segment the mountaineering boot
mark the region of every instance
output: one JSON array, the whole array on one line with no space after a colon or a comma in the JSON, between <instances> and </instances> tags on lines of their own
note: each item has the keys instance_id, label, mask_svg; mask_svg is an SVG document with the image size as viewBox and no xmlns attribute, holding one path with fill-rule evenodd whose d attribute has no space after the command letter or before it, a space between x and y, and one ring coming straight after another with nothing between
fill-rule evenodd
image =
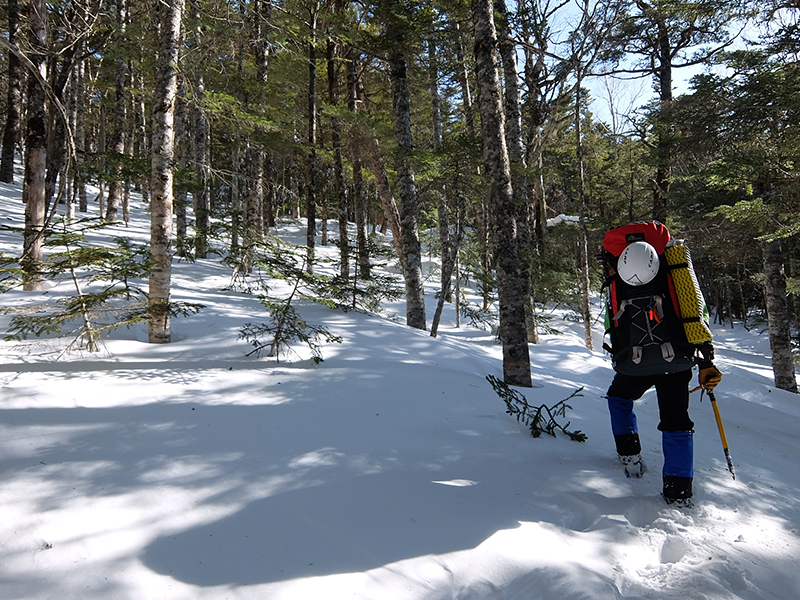
<instances>
[{"instance_id":1,"label":"mountaineering boot","mask_svg":"<svg viewBox=\"0 0 800 600\"><path fill-rule=\"evenodd\" d=\"M663 431L662 436L662 445L664 457L663 478L663 497L667 503L685 507L691 507L693 472L693 431Z\"/></svg>"},{"instance_id":2,"label":"mountaineering boot","mask_svg":"<svg viewBox=\"0 0 800 600\"><path fill-rule=\"evenodd\" d=\"M625 473L627 478L635 478L637 479L642 477L644 473L644 467L641 454L637 454L633 455L619 455L619 459L623 464Z\"/></svg>"},{"instance_id":3,"label":"mountaineering boot","mask_svg":"<svg viewBox=\"0 0 800 600\"><path fill-rule=\"evenodd\" d=\"M685 477L669 476L665 475L663 478L663 497L667 504L688 508L692 507L692 478Z\"/></svg>"},{"instance_id":4,"label":"mountaineering boot","mask_svg":"<svg viewBox=\"0 0 800 600\"><path fill-rule=\"evenodd\" d=\"M608 403L617 454L624 467L626 477L633 478L638 478L643 475L644 469L641 457L641 446L638 431L636 416L633 410L634 400L612 396L608 396Z\"/></svg>"}]
</instances>

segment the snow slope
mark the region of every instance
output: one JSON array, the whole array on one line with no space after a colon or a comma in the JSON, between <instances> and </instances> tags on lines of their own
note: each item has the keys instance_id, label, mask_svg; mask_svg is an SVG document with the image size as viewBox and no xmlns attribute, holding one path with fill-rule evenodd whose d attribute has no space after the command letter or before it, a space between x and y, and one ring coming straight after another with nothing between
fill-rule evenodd
<instances>
[{"instance_id":1,"label":"snow slope","mask_svg":"<svg viewBox=\"0 0 800 600\"><path fill-rule=\"evenodd\" d=\"M531 349L534 389L520 390L531 403L552 405L583 386L567 418L590 437L586 443L547 437L535 439L505 409L484 377L501 375L501 349L486 331L455 327L452 306L447 306L438 338L402 325L402 302L380 317L302 305L302 316L345 339L323 347L324 362L315 366L303 353L290 363L244 356L252 349L236 335L245 322L259 322L265 311L254 297L224 290L231 273L215 259L174 263L174 298L206 304L197 316L173 321L173 344L147 345L145 329L118 331L99 355L68 355L57 360L60 341L0 342L0 597L4 599L383 599L786 599L800 598L799 472L800 397L773 388L766 333L716 328L718 365L725 377L716 394L736 467L736 481L728 474L710 402L693 395L692 416L696 423L695 508L688 511L667 507L659 497L661 458L655 399L651 391L636 406L648 470L642 480L627 480L615 458L604 394L613 372L601 351L589 352L582 343L582 326L555 318L562 335L549 335ZM22 224L19 187L0 184L0 213L7 224ZM33 305L63 291L60 285L41 294L5 293L2 305ZM137 201L128 234L143 243L148 235L147 215ZM20 239L3 231L0 250L19 252ZM300 227L285 225L278 231L285 240L305 234ZM436 277L429 278L427 305L432 318ZM10 317L0 315L3 332Z\"/></svg>"}]
</instances>

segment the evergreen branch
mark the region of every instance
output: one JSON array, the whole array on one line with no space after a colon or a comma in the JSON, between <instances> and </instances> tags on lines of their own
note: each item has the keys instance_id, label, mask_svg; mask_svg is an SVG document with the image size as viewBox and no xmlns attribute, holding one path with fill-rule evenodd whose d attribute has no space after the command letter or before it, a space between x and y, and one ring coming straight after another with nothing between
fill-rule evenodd
<instances>
[{"instance_id":1,"label":"evergreen branch","mask_svg":"<svg viewBox=\"0 0 800 600\"><path fill-rule=\"evenodd\" d=\"M533 437L538 438L544 433L556 438L556 432L559 430L573 440L582 443L589 438L579 430L569 431L570 421L563 425L559 424L556 418L565 418L567 409L573 409L567 402L574 397L582 396L583 387L576 390L567 398L550 407L543 404L539 407L535 407L528 403L525 397L506 383L489 374L486 378L492 386L495 391L506 404L506 413L515 417L517 421L528 426Z\"/></svg>"}]
</instances>

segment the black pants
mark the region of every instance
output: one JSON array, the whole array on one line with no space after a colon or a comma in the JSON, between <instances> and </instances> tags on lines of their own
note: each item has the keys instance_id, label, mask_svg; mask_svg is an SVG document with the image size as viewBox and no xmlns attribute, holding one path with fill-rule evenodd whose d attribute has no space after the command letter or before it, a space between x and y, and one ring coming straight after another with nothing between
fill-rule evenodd
<instances>
[{"instance_id":1,"label":"black pants","mask_svg":"<svg viewBox=\"0 0 800 600\"><path fill-rule=\"evenodd\" d=\"M607 392L607 396L635 400L640 399L648 389L655 386L658 403L660 420L658 427L661 432L692 431L694 424L689 416L689 383L692 378L692 370L687 370L682 372L642 377L616 374Z\"/></svg>"}]
</instances>

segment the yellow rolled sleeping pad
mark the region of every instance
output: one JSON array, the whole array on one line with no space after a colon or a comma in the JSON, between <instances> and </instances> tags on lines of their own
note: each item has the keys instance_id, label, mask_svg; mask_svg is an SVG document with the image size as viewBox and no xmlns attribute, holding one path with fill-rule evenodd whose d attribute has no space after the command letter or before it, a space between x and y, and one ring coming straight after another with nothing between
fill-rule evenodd
<instances>
[{"instance_id":1,"label":"yellow rolled sleeping pad","mask_svg":"<svg viewBox=\"0 0 800 600\"><path fill-rule=\"evenodd\" d=\"M696 344L712 341L713 337L708 325L709 313L693 267L689 250L682 240L671 240L664 251L664 256L670 269L686 335L689 343Z\"/></svg>"}]
</instances>

